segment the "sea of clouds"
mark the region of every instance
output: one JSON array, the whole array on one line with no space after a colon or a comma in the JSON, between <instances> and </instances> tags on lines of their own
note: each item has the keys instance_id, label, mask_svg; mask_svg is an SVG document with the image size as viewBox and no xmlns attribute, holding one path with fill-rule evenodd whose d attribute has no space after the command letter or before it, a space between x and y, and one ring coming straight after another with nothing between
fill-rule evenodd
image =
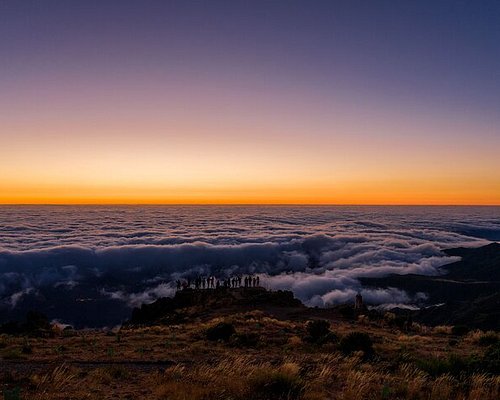
<instances>
[{"instance_id":1,"label":"sea of clouds","mask_svg":"<svg viewBox=\"0 0 500 400\"><path fill-rule=\"evenodd\" d=\"M442 274L442 266L458 259L444 254L441 249L462 246L476 246L500 240L500 207L221 207L127 206L123 207L87 206L2 206L0 210L0 301L3 307L13 308L28 297L35 299L49 288L64 294L83 287L93 287L104 297L134 307L174 293L173 280L200 275L214 275L221 278L238 274L260 274L263 285L273 289L289 289L309 306L323 306L351 301L357 292L361 292L367 302L375 305L412 307L426 300L425 292L412 295L398 289L363 288L357 278L415 273L431 275Z\"/></svg>"}]
</instances>

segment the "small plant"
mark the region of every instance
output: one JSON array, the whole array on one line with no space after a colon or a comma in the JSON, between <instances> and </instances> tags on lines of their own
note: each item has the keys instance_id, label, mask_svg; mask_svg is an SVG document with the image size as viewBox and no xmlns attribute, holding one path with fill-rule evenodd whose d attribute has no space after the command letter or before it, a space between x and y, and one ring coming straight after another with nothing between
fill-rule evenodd
<instances>
[{"instance_id":1,"label":"small plant","mask_svg":"<svg viewBox=\"0 0 500 400\"><path fill-rule=\"evenodd\" d=\"M108 347L107 350L107 356L109 357L113 357L115 354L114 348L110 347Z\"/></svg>"},{"instance_id":2,"label":"small plant","mask_svg":"<svg viewBox=\"0 0 500 400\"><path fill-rule=\"evenodd\" d=\"M374 353L372 340L368 334L361 332L352 332L347 335L341 339L340 344L340 349L344 354L348 355L354 352L361 351L363 352L365 358L371 357Z\"/></svg>"},{"instance_id":3,"label":"small plant","mask_svg":"<svg viewBox=\"0 0 500 400\"><path fill-rule=\"evenodd\" d=\"M256 400L294 400L302 398L305 390L305 384L298 372L298 367L294 364L286 364L277 370L272 370L265 368L256 371L249 381L249 388L250 392L248 398Z\"/></svg>"},{"instance_id":4,"label":"small plant","mask_svg":"<svg viewBox=\"0 0 500 400\"><path fill-rule=\"evenodd\" d=\"M227 342L236 332L236 331L232 323L221 322L214 326L207 329L206 334L207 339L211 341L219 341L219 340Z\"/></svg>"},{"instance_id":5,"label":"small plant","mask_svg":"<svg viewBox=\"0 0 500 400\"><path fill-rule=\"evenodd\" d=\"M42 376L36 376L33 383L35 383L37 392L39 396L38 398L45 399L49 393L56 392L60 392L72 381L76 378L75 374L71 372L67 366L63 364L55 368L49 373Z\"/></svg>"}]
</instances>

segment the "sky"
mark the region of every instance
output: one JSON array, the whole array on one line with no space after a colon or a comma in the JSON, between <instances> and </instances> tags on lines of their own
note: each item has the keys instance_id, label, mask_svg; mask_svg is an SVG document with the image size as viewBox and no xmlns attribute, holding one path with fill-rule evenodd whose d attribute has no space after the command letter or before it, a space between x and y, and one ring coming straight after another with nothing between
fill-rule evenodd
<instances>
[{"instance_id":1,"label":"sky","mask_svg":"<svg viewBox=\"0 0 500 400\"><path fill-rule=\"evenodd\" d=\"M500 3L496 1L188 1L0 0L0 203L142 203L403 204L500 204Z\"/></svg>"}]
</instances>

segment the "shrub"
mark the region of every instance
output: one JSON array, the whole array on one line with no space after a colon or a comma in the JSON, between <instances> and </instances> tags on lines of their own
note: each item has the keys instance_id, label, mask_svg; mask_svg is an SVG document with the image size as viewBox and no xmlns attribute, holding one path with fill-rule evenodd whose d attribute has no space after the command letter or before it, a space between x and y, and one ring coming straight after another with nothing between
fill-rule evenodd
<instances>
[{"instance_id":1,"label":"shrub","mask_svg":"<svg viewBox=\"0 0 500 400\"><path fill-rule=\"evenodd\" d=\"M481 361L481 367L483 371L489 373L498 375L500 372L500 342L496 342L496 343L490 346L486 351Z\"/></svg>"},{"instance_id":2,"label":"shrub","mask_svg":"<svg viewBox=\"0 0 500 400\"><path fill-rule=\"evenodd\" d=\"M333 342L337 341L337 337L330 329L330 323L325 320L315 320L313 321L309 321L306 326L307 332L308 333L307 340L313 343L322 344L329 342Z\"/></svg>"},{"instance_id":3,"label":"shrub","mask_svg":"<svg viewBox=\"0 0 500 400\"><path fill-rule=\"evenodd\" d=\"M437 377L443 375L449 375L458 377L462 374L469 374L474 372L477 367L477 362L475 359L468 357L462 357L453 354L445 358L435 358L431 357L417 360L416 365L417 367L432 377Z\"/></svg>"},{"instance_id":4,"label":"shrub","mask_svg":"<svg viewBox=\"0 0 500 400\"><path fill-rule=\"evenodd\" d=\"M286 364L278 370L273 370L265 368L257 370L250 378L249 383L249 388L250 392L248 398L255 400L294 400L302 398L305 390L305 384L298 374L298 369L295 364Z\"/></svg>"},{"instance_id":5,"label":"shrub","mask_svg":"<svg viewBox=\"0 0 500 400\"><path fill-rule=\"evenodd\" d=\"M330 331L330 324L328 321L324 320L315 320L313 321L309 321L306 326L307 331L310 337L315 341L327 335Z\"/></svg>"},{"instance_id":6,"label":"shrub","mask_svg":"<svg viewBox=\"0 0 500 400\"><path fill-rule=\"evenodd\" d=\"M236 332L236 331L232 323L221 322L214 326L207 329L206 334L207 339L211 341L217 341L221 340L227 342Z\"/></svg>"},{"instance_id":7,"label":"shrub","mask_svg":"<svg viewBox=\"0 0 500 400\"><path fill-rule=\"evenodd\" d=\"M478 340L478 344L481 346L488 346L496 344L500 341L499 339L499 335L495 332L491 331L488 331L481 335Z\"/></svg>"},{"instance_id":8,"label":"shrub","mask_svg":"<svg viewBox=\"0 0 500 400\"><path fill-rule=\"evenodd\" d=\"M371 357L374 353L372 341L368 334L361 332L352 332L347 335L341 339L340 344L340 349L343 353L347 355L357 351L362 351L365 358Z\"/></svg>"},{"instance_id":9,"label":"shrub","mask_svg":"<svg viewBox=\"0 0 500 400\"><path fill-rule=\"evenodd\" d=\"M416 364L418 368L426 372L431 376L449 375L457 377L464 375L471 375L477 373L484 373L496 375L500 373L500 341L489 347L482 357L475 356L463 357L453 354L445 358L429 358L417 360Z\"/></svg>"},{"instance_id":10,"label":"shrub","mask_svg":"<svg viewBox=\"0 0 500 400\"><path fill-rule=\"evenodd\" d=\"M452 327L451 332L454 335L459 336L463 336L469 333L470 330L469 327L468 327L464 325L456 325Z\"/></svg>"}]
</instances>

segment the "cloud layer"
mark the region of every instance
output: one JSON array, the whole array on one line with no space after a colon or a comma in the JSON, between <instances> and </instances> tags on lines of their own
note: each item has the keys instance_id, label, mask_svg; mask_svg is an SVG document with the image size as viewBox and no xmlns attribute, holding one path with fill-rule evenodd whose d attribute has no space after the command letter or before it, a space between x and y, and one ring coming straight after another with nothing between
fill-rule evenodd
<instances>
[{"instance_id":1,"label":"cloud layer","mask_svg":"<svg viewBox=\"0 0 500 400\"><path fill-rule=\"evenodd\" d=\"M440 274L440 266L456 260L442 253L443 248L464 245L480 245L500 234L499 208L304 207L0 207L0 296L4 305L15 307L26 297L39 295L46 288L56 289L62 294L81 287L92 286L107 298L136 306L173 293L171 283L174 279L202 274L222 277L234 274L258 273L262 275L261 283L271 288L290 289L308 305L321 306L349 301L358 290L372 305L411 304L424 300L424 293L414 298L396 289L367 289L360 286L358 278L384 276L391 273Z\"/></svg>"}]
</instances>

